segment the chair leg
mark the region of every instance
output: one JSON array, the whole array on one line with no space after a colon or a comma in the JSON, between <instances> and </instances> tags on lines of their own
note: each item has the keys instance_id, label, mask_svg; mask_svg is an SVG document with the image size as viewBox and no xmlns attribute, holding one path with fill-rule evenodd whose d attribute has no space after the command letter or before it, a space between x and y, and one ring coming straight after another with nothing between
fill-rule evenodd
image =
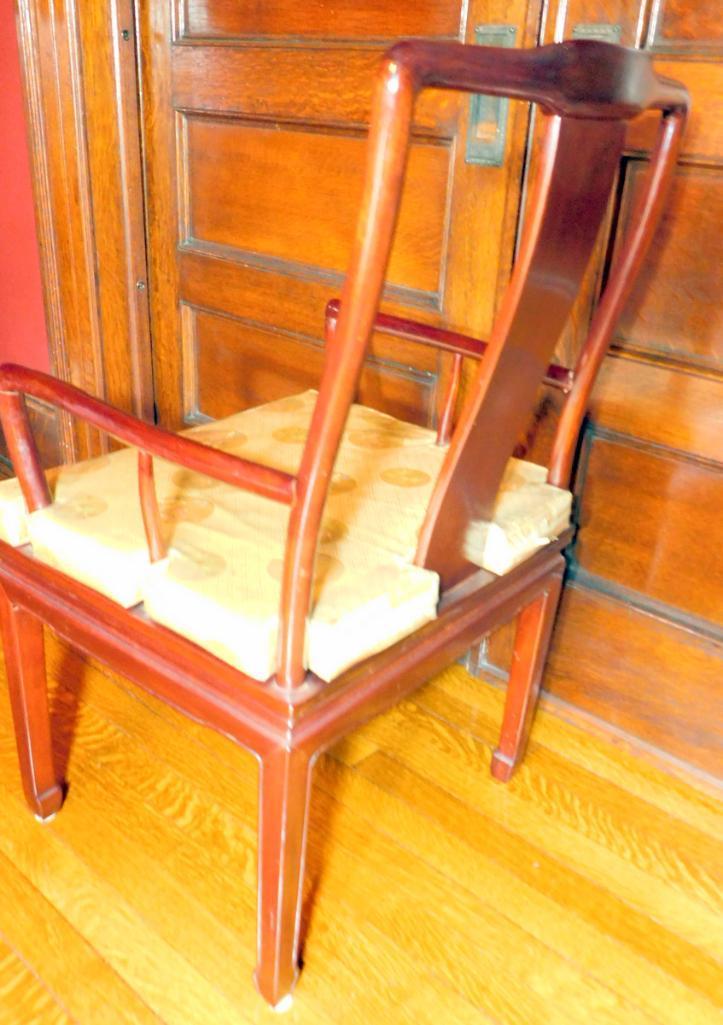
<instances>
[{"instance_id":1,"label":"chair leg","mask_svg":"<svg viewBox=\"0 0 723 1025\"><path fill-rule=\"evenodd\" d=\"M261 758L260 772L258 873L259 877L258 910L258 963L255 975L255 982L262 996L277 1010L287 1009L291 1001L290 995L299 973L299 933L306 840L313 761L305 752L276 749Z\"/></svg>"},{"instance_id":2,"label":"chair leg","mask_svg":"<svg viewBox=\"0 0 723 1025\"><path fill-rule=\"evenodd\" d=\"M525 750L535 710L561 589L562 575L556 575L549 579L543 593L521 611L518 617L512 660L499 745L492 756L491 769L492 775L505 783L510 779Z\"/></svg>"},{"instance_id":3,"label":"chair leg","mask_svg":"<svg viewBox=\"0 0 723 1025\"><path fill-rule=\"evenodd\" d=\"M5 594L0 590L0 616L2 627L7 682L12 712L23 787L27 803L38 819L49 820L62 806L64 794L62 783L57 777L53 761L45 666L43 631L42 624L34 615L10 602Z\"/></svg>"}]
</instances>

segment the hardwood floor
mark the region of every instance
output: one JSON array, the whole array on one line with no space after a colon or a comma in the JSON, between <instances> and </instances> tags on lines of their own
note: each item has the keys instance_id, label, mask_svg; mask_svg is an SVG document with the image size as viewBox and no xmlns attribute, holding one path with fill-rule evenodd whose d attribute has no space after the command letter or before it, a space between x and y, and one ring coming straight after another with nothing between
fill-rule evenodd
<instances>
[{"instance_id":1,"label":"hardwood floor","mask_svg":"<svg viewBox=\"0 0 723 1025\"><path fill-rule=\"evenodd\" d=\"M455 667L331 752L319 765L310 842L308 893L314 898L306 938L306 963L287 1022L332 1024L527 1025L592 1022L607 1025L693 1025L718 1022L723 998L721 803L714 794L544 712L538 718L527 760L511 785L492 782L487 771L501 709L501 693ZM22 803L7 703L0 703L0 1025L167 1023L171 1025L233 1025L276 1020L251 986L255 941L255 869L256 767L252 758L120 681L49 643L57 748L71 787L66 805L53 823L39 826Z\"/></svg>"}]
</instances>

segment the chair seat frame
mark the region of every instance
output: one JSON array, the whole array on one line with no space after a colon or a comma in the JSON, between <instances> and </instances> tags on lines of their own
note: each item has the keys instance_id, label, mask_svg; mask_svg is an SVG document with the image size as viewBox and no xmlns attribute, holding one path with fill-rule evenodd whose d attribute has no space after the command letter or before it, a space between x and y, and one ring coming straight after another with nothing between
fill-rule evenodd
<instances>
[{"instance_id":1,"label":"chair seat frame","mask_svg":"<svg viewBox=\"0 0 723 1025\"><path fill-rule=\"evenodd\" d=\"M411 692L503 623L516 619L515 651L498 747L491 762L494 776L507 781L525 750L563 579L570 529L500 578L466 563L462 536L471 519L485 518L537 386L544 379L568 395L555 441L548 480L567 488L575 447L592 384L663 207L689 102L683 88L655 75L644 55L603 44L577 41L525 52L417 42L396 45L383 59L375 101L360 232L342 299L327 310L327 362L299 473L295 478L143 423L47 375L10 365L0 368L0 417L28 510L41 509L52 501L28 422L25 394L53 403L139 450L139 489L151 560L163 558L165 549L153 484L153 457L160 457L291 506L281 601L278 670L273 678L260 684L179 635L150 621L140 608L128 610L34 558L30 546L15 549L0 541L0 606L8 683L25 797L34 814L44 820L58 812L65 793L53 762L43 644L43 623L80 651L100 660L173 707L231 738L254 754L259 762L258 989L272 1006L290 994L298 972L301 895L313 765L320 754L348 732ZM438 617L410 636L325 683L303 669L303 642L321 517L336 453L374 326L447 351L453 363L439 411L438 436L450 448L415 561L439 572L443 586ZM376 313L396 219L416 94L428 86L517 97L538 102L550 116L547 150L508 296L489 342ZM603 217L623 141L622 123L651 107L663 113L648 180L574 372L549 363L561 316L570 306ZM584 176L560 168L561 155L574 153L587 132L602 156L590 206L572 235L585 239L572 254L564 252L555 219L565 205L586 199ZM524 409L505 419L505 440L490 458L479 459L497 395L508 384ZM541 313L545 343L529 357L529 373L517 373L508 355L529 325L529 307ZM456 413L462 358L479 361L478 382L458 418ZM470 494L464 460L482 466ZM560 284L563 270L571 281L561 305Z\"/></svg>"}]
</instances>

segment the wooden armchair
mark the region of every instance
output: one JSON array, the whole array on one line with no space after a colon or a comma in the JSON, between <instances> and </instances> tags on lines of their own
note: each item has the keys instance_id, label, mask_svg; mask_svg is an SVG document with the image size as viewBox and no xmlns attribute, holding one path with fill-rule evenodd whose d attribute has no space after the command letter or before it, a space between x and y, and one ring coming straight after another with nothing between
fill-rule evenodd
<instances>
[{"instance_id":1,"label":"wooden armchair","mask_svg":"<svg viewBox=\"0 0 723 1025\"><path fill-rule=\"evenodd\" d=\"M572 42L525 51L406 41L391 48L382 61L374 103L366 180L356 243L342 298L328 308L326 365L319 390L177 435L152 427L46 375L8 364L0 372L0 415L18 480L0 487L0 597L6 665L24 788L30 808L43 820L58 812L65 792L53 766L44 665L42 624L174 706L252 750L260 762L258 945L257 987L273 1006L289 995L297 975L300 898L312 771L318 755L356 726L410 692L503 622L517 617L515 654L493 774L507 781L524 750L565 569L562 551L571 537L569 481L576 441L594 378L661 213L686 115L687 94L679 84L658 77L642 53L594 42ZM401 193L415 97L427 86L536 101L545 115L546 136L518 259L488 343L377 313ZM652 108L663 115L649 175L574 372L549 363L586 269L616 178L627 121ZM435 434L353 404L367 343L374 326L452 353L453 370ZM44 474L29 427L23 395L53 403L134 448ZM543 378L567 394L548 470L510 458ZM463 359L479 363L473 385L456 415Z\"/></svg>"}]
</instances>

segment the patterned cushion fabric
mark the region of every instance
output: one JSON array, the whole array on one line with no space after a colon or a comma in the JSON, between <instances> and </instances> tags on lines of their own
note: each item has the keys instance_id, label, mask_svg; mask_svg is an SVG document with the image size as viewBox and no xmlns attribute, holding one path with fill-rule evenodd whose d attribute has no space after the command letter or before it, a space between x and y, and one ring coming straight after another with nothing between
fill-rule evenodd
<instances>
[{"instance_id":1,"label":"patterned cushion fabric","mask_svg":"<svg viewBox=\"0 0 723 1025\"><path fill-rule=\"evenodd\" d=\"M154 460L157 496L169 544L169 558L150 565L138 496L136 452L128 449L48 473L55 502L28 517L17 481L0 482L0 537L16 546L31 540L35 555L128 607L144 601L148 615L258 679L268 679L275 666L281 572L289 508L160 460ZM353 406L332 478L315 570L313 609L307 633L307 666L323 679L331 679L360 659L385 648L436 616L438 576L411 564L427 504L445 455L432 432L364 407ZM545 468L511 459L504 478L492 524L475 524L465 541L468 559L496 573L504 573L564 528L569 521L571 495L545 483ZM317 395L312 391L255 408L184 433L199 441L291 473L296 473Z\"/></svg>"},{"instance_id":2,"label":"patterned cushion fabric","mask_svg":"<svg viewBox=\"0 0 723 1025\"><path fill-rule=\"evenodd\" d=\"M436 446L434 433L355 405L351 412L333 477L316 560L313 609L308 628L306 660L309 668L323 679L331 679L357 660L383 649L435 617L438 598L438 575L410 565L429 494L444 455ZM169 558L151 568L144 589L144 605L150 617L178 631L258 679L268 678L275 666L280 586L289 508L221 484L207 492L215 507L202 522L178 522ZM309 392L234 415L210 427L195 428L191 436L294 474L297 470L317 394Z\"/></svg>"}]
</instances>

